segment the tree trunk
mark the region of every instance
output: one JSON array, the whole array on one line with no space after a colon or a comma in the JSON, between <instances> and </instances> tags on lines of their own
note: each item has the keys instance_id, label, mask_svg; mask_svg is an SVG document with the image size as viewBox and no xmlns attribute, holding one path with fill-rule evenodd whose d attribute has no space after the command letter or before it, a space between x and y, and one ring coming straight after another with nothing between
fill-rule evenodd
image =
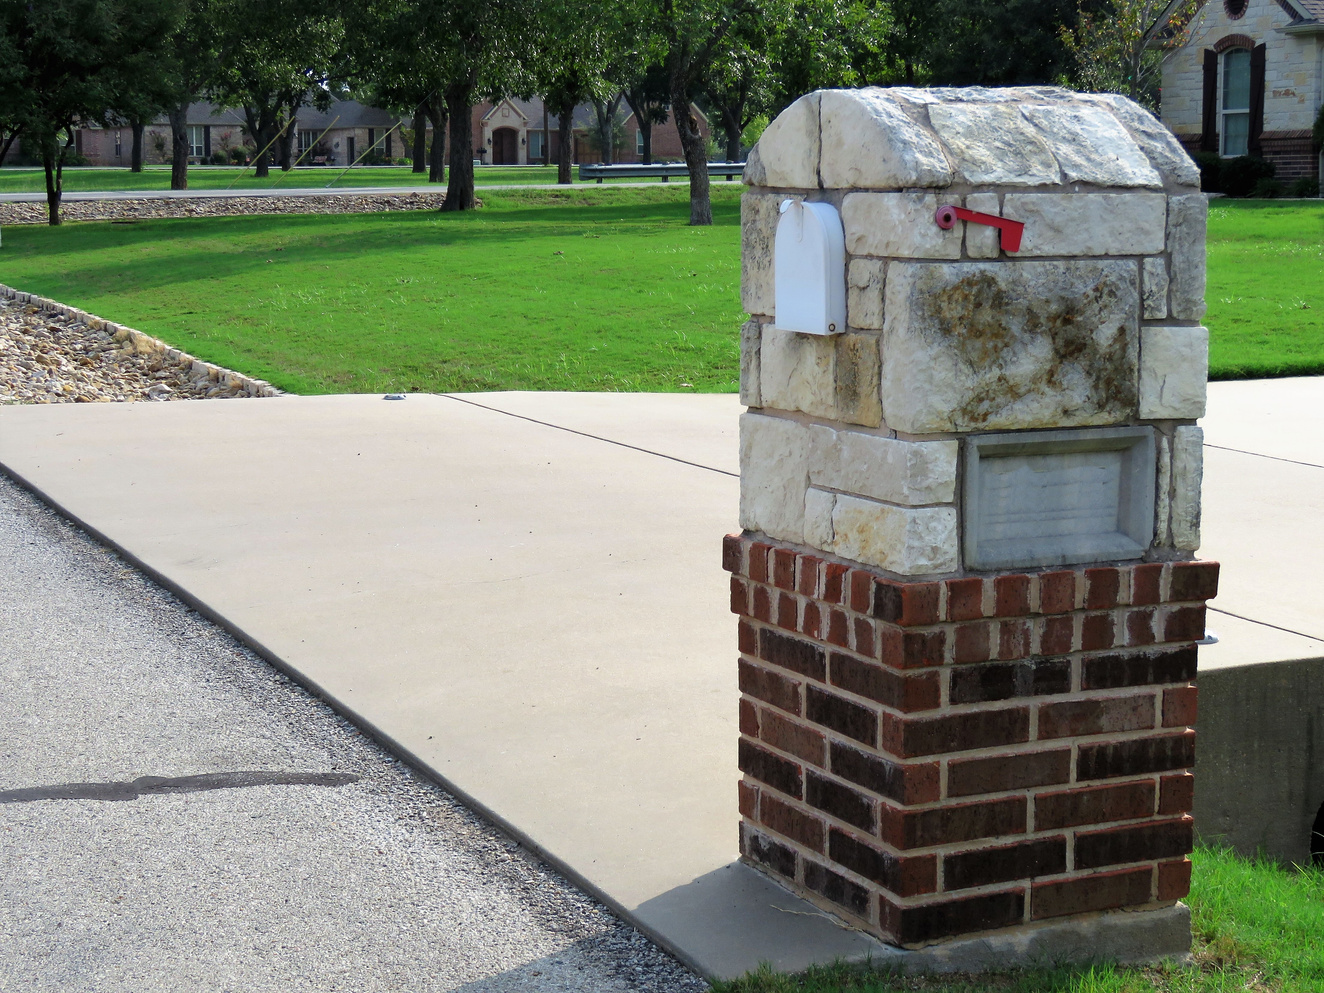
<instances>
[{"instance_id":1,"label":"tree trunk","mask_svg":"<svg viewBox=\"0 0 1324 993\"><path fill-rule=\"evenodd\" d=\"M64 150L59 148L58 137L42 143L42 150L46 184L48 212L48 221L50 226L57 226L61 224L60 209L62 194L62 169Z\"/></svg>"},{"instance_id":2,"label":"tree trunk","mask_svg":"<svg viewBox=\"0 0 1324 993\"><path fill-rule=\"evenodd\" d=\"M413 135L412 162L411 173L420 174L427 171L427 165L425 159L427 154L426 129L428 118L425 103L420 103L415 110L412 121Z\"/></svg>"},{"instance_id":3,"label":"tree trunk","mask_svg":"<svg viewBox=\"0 0 1324 993\"><path fill-rule=\"evenodd\" d=\"M130 172L141 173L143 169L144 151L143 145L144 137L144 123L140 121L131 122L132 141Z\"/></svg>"},{"instance_id":4,"label":"tree trunk","mask_svg":"<svg viewBox=\"0 0 1324 993\"><path fill-rule=\"evenodd\" d=\"M449 115L445 96L439 87L428 100L427 113L433 124L433 136L429 153L428 170L428 182L433 183L444 182L445 150L446 138Z\"/></svg>"},{"instance_id":5,"label":"tree trunk","mask_svg":"<svg viewBox=\"0 0 1324 993\"><path fill-rule=\"evenodd\" d=\"M724 105L719 108L726 139L726 161L732 163L741 161L742 144L741 138L742 134L741 119L743 111L743 106Z\"/></svg>"},{"instance_id":6,"label":"tree trunk","mask_svg":"<svg viewBox=\"0 0 1324 993\"><path fill-rule=\"evenodd\" d=\"M0 165L2 165L18 135L16 131L6 134L2 143L0 141Z\"/></svg>"},{"instance_id":7,"label":"tree trunk","mask_svg":"<svg viewBox=\"0 0 1324 993\"><path fill-rule=\"evenodd\" d=\"M712 218L706 145L688 100L688 85L672 73L672 111L690 178L690 226L712 225Z\"/></svg>"},{"instance_id":8,"label":"tree trunk","mask_svg":"<svg viewBox=\"0 0 1324 993\"><path fill-rule=\"evenodd\" d=\"M287 172L292 170L294 157L294 141L297 134L297 120L292 109L288 124L277 143L280 154L280 170Z\"/></svg>"},{"instance_id":9,"label":"tree trunk","mask_svg":"<svg viewBox=\"0 0 1324 993\"><path fill-rule=\"evenodd\" d=\"M474 76L446 88L446 111L449 118L450 152L450 176L445 200L441 209L445 211L471 210L476 206L474 182L472 134L472 116L473 94L476 83Z\"/></svg>"},{"instance_id":10,"label":"tree trunk","mask_svg":"<svg viewBox=\"0 0 1324 993\"><path fill-rule=\"evenodd\" d=\"M651 123L644 123L636 114L636 118L642 139L642 164L652 164L651 135Z\"/></svg>"},{"instance_id":11,"label":"tree trunk","mask_svg":"<svg viewBox=\"0 0 1324 993\"><path fill-rule=\"evenodd\" d=\"M186 190L188 186L187 172L189 149L188 132L186 122L188 102L170 108L169 116L172 138L172 153L171 190Z\"/></svg>"},{"instance_id":12,"label":"tree trunk","mask_svg":"<svg viewBox=\"0 0 1324 993\"><path fill-rule=\"evenodd\" d=\"M561 108L558 112L558 172L557 183L563 185L572 185L573 135L573 105L568 108Z\"/></svg>"}]
</instances>

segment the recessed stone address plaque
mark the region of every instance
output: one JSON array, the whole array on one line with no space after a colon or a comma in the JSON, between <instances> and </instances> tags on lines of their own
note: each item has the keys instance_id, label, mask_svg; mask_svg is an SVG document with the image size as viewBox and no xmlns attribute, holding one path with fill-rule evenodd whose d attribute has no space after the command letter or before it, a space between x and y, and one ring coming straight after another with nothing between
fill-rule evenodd
<instances>
[{"instance_id":1,"label":"recessed stone address plaque","mask_svg":"<svg viewBox=\"0 0 1324 993\"><path fill-rule=\"evenodd\" d=\"M967 569L1025 568L1140 558L1151 543L1154 528L1155 446L1153 430L1147 426L1088 430L1031 432L970 436L966 440L964 551Z\"/></svg>"}]
</instances>

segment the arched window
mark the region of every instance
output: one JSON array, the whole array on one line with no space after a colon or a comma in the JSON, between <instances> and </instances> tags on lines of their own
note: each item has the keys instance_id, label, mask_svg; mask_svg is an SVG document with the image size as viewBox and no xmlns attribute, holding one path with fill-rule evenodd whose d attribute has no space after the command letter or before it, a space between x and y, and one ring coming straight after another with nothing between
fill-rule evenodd
<instances>
[{"instance_id":1,"label":"arched window","mask_svg":"<svg viewBox=\"0 0 1324 993\"><path fill-rule=\"evenodd\" d=\"M1251 87L1251 52L1243 48L1232 48L1222 53L1222 155L1228 157L1247 155L1249 151Z\"/></svg>"}]
</instances>

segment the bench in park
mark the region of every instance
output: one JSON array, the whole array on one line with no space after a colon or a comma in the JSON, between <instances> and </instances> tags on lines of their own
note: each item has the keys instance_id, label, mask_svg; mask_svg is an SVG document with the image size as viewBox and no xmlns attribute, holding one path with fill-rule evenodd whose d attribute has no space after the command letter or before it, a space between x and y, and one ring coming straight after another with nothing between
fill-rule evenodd
<instances>
[{"instance_id":1,"label":"bench in park","mask_svg":"<svg viewBox=\"0 0 1324 993\"><path fill-rule=\"evenodd\" d=\"M604 178L662 178L663 182L668 182L671 176L688 177L688 166L683 163L673 164L625 164L613 165L591 164L579 164L579 180L595 179L600 184ZM709 162L708 169L710 176L724 176L729 182L743 175L744 163Z\"/></svg>"}]
</instances>

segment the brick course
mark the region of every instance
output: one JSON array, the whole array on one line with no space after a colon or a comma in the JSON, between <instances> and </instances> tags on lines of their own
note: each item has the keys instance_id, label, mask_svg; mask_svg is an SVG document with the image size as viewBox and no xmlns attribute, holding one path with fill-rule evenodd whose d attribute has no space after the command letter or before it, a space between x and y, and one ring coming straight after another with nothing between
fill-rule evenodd
<instances>
[{"instance_id":1,"label":"brick course","mask_svg":"<svg viewBox=\"0 0 1324 993\"><path fill-rule=\"evenodd\" d=\"M723 563L732 573L732 608L739 617L742 852L748 861L786 881L821 905L891 942L914 945L949 936L1047 918L1175 901L1188 891L1194 749L1196 641L1203 634L1204 600L1217 592L1216 562L1144 563L920 582L902 581L786 546L730 535L723 544Z\"/></svg>"}]
</instances>

